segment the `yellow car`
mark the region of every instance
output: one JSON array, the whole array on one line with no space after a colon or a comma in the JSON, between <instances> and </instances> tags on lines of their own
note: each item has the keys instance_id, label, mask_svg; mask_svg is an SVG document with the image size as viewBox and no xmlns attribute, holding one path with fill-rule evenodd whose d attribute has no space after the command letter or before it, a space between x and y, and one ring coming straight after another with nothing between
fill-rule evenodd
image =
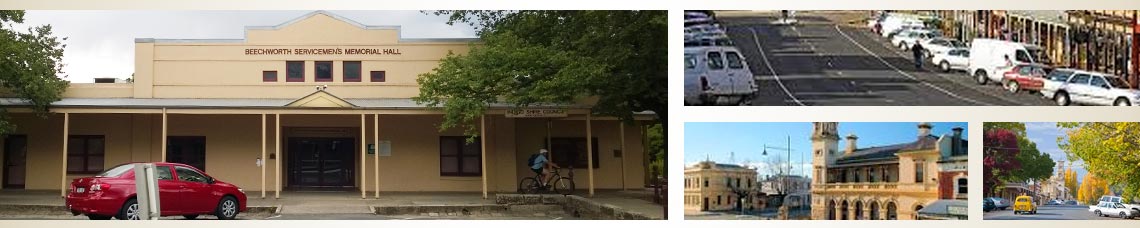
<instances>
[{"instance_id":1,"label":"yellow car","mask_svg":"<svg viewBox=\"0 0 1140 228\"><path fill-rule=\"evenodd\" d=\"M1036 214L1037 210L1037 206L1033 201L1032 197L1028 196L1017 196L1013 205L1015 215L1016 214L1023 214L1025 213Z\"/></svg>"}]
</instances>

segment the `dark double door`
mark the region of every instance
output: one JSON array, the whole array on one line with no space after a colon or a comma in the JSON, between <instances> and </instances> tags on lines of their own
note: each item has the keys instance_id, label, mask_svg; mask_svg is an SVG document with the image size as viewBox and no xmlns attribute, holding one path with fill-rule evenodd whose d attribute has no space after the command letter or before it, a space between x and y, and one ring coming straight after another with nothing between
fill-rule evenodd
<instances>
[{"instance_id":1,"label":"dark double door","mask_svg":"<svg viewBox=\"0 0 1140 228\"><path fill-rule=\"evenodd\" d=\"M355 167L354 153L358 152L353 138L340 138L292 137L288 139L289 147L289 169L289 185L293 187L354 187Z\"/></svg>"},{"instance_id":2,"label":"dark double door","mask_svg":"<svg viewBox=\"0 0 1140 228\"><path fill-rule=\"evenodd\" d=\"M27 141L27 137L23 135L10 135L5 138L3 152L3 173L2 184L4 188L24 189L25 185L27 168L26 167Z\"/></svg>"}]
</instances>

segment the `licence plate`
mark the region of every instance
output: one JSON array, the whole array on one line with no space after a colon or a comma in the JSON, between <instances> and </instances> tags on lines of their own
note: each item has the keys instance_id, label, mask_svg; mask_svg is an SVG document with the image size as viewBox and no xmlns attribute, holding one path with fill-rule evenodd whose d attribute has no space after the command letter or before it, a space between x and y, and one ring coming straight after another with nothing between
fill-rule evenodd
<instances>
[{"instance_id":1,"label":"licence plate","mask_svg":"<svg viewBox=\"0 0 1140 228\"><path fill-rule=\"evenodd\" d=\"M84 188L80 187L82 188L77 188L76 191L78 193L83 193L85 192L85 188Z\"/></svg>"}]
</instances>

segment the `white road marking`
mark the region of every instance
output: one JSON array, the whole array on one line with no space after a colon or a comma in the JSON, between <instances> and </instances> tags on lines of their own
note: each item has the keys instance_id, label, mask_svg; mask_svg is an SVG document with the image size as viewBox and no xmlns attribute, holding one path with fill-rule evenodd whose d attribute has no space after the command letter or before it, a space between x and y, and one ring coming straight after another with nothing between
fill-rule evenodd
<instances>
[{"instance_id":1,"label":"white road marking","mask_svg":"<svg viewBox=\"0 0 1140 228\"><path fill-rule=\"evenodd\" d=\"M753 28L748 28L751 32L756 46L761 55L762 59L765 63L766 67L773 76L778 84L789 98L790 98L797 104L801 106L807 106L793 95L782 82L779 77L779 75L775 72L773 67L766 55L763 49L758 40L757 31Z\"/></svg>"},{"instance_id":2,"label":"white road marking","mask_svg":"<svg viewBox=\"0 0 1140 228\"><path fill-rule=\"evenodd\" d=\"M871 55L885 65L899 73L920 83L950 96L956 98L973 103L982 105L993 106L994 104L983 102L968 98L958 95L940 87L934 85L925 81L920 80L916 77L897 68L889 63L879 56L875 54L867 48L853 39L840 29L838 24L833 27L844 37L851 42L856 45L867 53Z\"/></svg>"}]
</instances>

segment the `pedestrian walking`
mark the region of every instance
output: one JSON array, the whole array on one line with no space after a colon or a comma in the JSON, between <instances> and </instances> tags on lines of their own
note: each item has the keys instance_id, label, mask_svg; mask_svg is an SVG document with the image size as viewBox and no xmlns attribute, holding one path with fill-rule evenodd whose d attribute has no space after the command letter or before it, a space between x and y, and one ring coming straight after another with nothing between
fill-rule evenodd
<instances>
[{"instance_id":1,"label":"pedestrian walking","mask_svg":"<svg viewBox=\"0 0 1140 228\"><path fill-rule=\"evenodd\" d=\"M924 60L923 56L924 52L924 48L919 42L915 42L915 43L911 48L911 50L913 54L914 62L916 70L921 70L923 69L922 65Z\"/></svg>"}]
</instances>

